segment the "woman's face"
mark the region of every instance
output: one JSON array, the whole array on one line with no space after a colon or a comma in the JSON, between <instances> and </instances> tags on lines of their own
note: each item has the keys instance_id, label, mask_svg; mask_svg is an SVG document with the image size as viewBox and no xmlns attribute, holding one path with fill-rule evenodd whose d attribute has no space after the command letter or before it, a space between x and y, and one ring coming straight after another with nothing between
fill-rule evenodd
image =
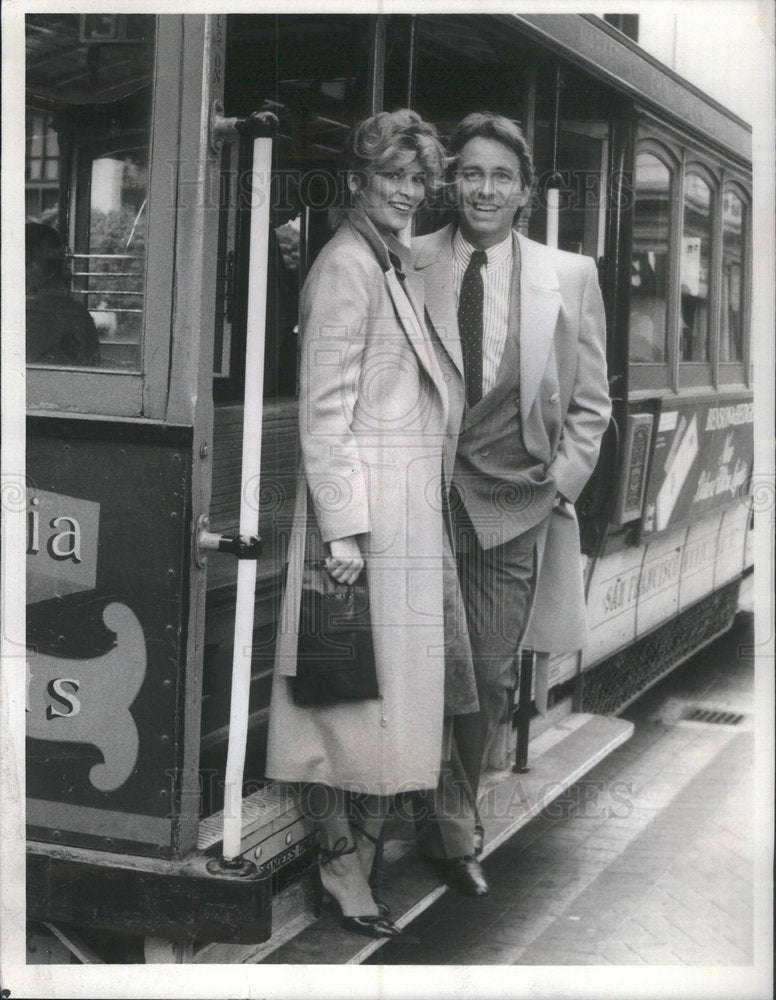
<instances>
[{"instance_id":1,"label":"woman's face","mask_svg":"<svg viewBox=\"0 0 776 1000\"><path fill-rule=\"evenodd\" d=\"M409 160L401 155L380 163L376 169L361 177L361 184L355 173L349 176L348 182L355 199L378 231L384 236L404 229L425 195L426 173L418 157Z\"/></svg>"}]
</instances>

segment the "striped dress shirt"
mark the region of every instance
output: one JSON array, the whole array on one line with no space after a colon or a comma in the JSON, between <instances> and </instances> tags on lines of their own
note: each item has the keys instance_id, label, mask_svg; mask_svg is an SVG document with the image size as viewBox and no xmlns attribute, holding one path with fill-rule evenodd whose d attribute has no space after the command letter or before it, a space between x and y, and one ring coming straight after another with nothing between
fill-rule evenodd
<instances>
[{"instance_id":1,"label":"striped dress shirt","mask_svg":"<svg viewBox=\"0 0 776 1000\"><path fill-rule=\"evenodd\" d=\"M507 337L509 316L510 288L513 264L513 237L511 232L502 242L487 249L487 264L482 271L484 296L483 315L483 396L491 390L495 384ZM457 229L452 240L454 271L453 277L457 306L463 278L471 256L475 248L464 239Z\"/></svg>"}]
</instances>

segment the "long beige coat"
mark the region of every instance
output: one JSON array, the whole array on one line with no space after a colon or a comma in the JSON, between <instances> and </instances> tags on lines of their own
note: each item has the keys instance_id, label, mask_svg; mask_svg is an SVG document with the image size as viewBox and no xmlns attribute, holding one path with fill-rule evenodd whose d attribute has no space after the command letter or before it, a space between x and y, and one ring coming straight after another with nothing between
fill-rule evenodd
<instances>
[{"instance_id":1,"label":"long beige coat","mask_svg":"<svg viewBox=\"0 0 776 1000\"><path fill-rule=\"evenodd\" d=\"M440 496L441 476L450 479L464 399L463 379L423 323L422 280L408 274L404 287L389 262L385 245L367 221L352 212L318 256L303 289L299 313L303 338L299 424L303 466L290 546L288 574L281 616L270 715L266 775L279 780L315 782L346 789L386 795L437 785L442 748L445 680L443 598L444 529ZM308 489L321 542L358 535L368 569L373 634L381 699L327 707L297 707L291 699L287 677L295 673L296 637L308 515ZM318 555L309 539L307 558Z\"/></svg>"}]
</instances>

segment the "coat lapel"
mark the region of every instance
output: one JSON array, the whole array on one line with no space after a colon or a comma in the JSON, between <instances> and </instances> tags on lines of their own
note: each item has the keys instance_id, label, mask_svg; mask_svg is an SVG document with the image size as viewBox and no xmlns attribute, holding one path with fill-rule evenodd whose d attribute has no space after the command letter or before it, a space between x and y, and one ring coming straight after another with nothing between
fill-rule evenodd
<instances>
[{"instance_id":1,"label":"coat lapel","mask_svg":"<svg viewBox=\"0 0 776 1000\"><path fill-rule=\"evenodd\" d=\"M423 279L425 295L425 306L438 337L459 372L463 375L463 355L458 331L456 302L453 279L452 236L455 228L451 224L420 242L414 264L416 272Z\"/></svg>"},{"instance_id":2,"label":"coat lapel","mask_svg":"<svg viewBox=\"0 0 776 1000\"><path fill-rule=\"evenodd\" d=\"M538 391L553 341L561 300L557 273L543 251L544 247L515 233L516 246L515 259L520 269L512 283L513 295L519 295L519 348L521 417L525 426ZM453 277L452 237L454 229L452 224L420 242L416 254L415 269L424 279L426 308L440 340L461 373L463 369L461 344L458 332ZM491 403L497 402L498 389L503 386L507 366L515 363L515 356L506 348L496 385L469 413L467 424L489 411Z\"/></svg>"},{"instance_id":3,"label":"coat lapel","mask_svg":"<svg viewBox=\"0 0 776 1000\"><path fill-rule=\"evenodd\" d=\"M440 393L446 398L441 370L424 327L419 321L415 313L415 308L406 291L402 286L393 269L385 273L386 285L402 327L421 363L434 383L440 389Z\"/></svg>"},{"instance_id":4,"label":"coat lapel","mask_svg":"<svg viewBox=\"0 0 776 1000\"><path fill-rule=\"evenodd\" d=\"M520 286L520 386L521 414L524 426L528 420L543 375L554 336L561 299L557 274L555 270L542 252L544 248L516 233L519 248L521 265Z\"/></svg>"},{"instance_id":5,"label":"coat lapel","mask_svg":"<svg viewBox=\"0 0 776 1000\"><path fill-rule=\"evenodd\" d=\"M413 269L411 251L394 236L390 236L386 239L385 246L401 261L401 270L400 287L413 308L416 320L422 329L426 329L425 308L425 293L423 280ZM383 265L383 269L387 272L391 268Z\"/></svg>"},{"instance_id":6,"label":"coat lapel","mask_svg":"<svg viewBox=\"0 0 776 1000\"><path fill-rule=\"evenodd\" d=\"M422 291L419 299L414 288L411 292L406 286L408 280L407 275L400 281L389 258L389 250L399 257L406 271L410 272L410 255L408 249L397 240L391 237L389 247L366 217L357 210L351 210L348 217L352 230L368 243L383 270L387 289L394 306L400 324L419 360L436 387L443 401L446 420L448 401L442 373L427 332L422 302ZM417 285L422 287L419 280Z\"/></svg>"},{"instance_id":7,"label":"coat lapel","mask_svg":"<svg viewBox=\"0 0 776 1000\"><path fill-rule=\"evenodd\" d=\"M425 292L423 280L418 274L412 271L408 271L405 275L402 285L403 289L413 308L416 318L421 325L425 325Z\"/></svg>"}]
</instances>

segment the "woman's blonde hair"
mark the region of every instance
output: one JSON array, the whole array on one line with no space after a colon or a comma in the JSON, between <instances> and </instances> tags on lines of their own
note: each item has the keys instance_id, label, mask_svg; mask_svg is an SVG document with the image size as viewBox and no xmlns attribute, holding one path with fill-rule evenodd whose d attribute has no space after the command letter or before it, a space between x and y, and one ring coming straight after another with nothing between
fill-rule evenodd
<instances>
[{"instance_id":1,"label":"woman's blonde hair","mask_svg":"<svg viewBox=\"0 0 776 1000\"><path fill-rule=\"evenodd\" d=\"M410 109L401 109L391 112L381 112L356 124L346 138L343 151L347 171L366 176L375 171L381 164L399 155L406 155L407 160L417 157L426 173L426 191L428 195L441 187L448 161L435 127Z\"/></svg>"}]
</instances>

